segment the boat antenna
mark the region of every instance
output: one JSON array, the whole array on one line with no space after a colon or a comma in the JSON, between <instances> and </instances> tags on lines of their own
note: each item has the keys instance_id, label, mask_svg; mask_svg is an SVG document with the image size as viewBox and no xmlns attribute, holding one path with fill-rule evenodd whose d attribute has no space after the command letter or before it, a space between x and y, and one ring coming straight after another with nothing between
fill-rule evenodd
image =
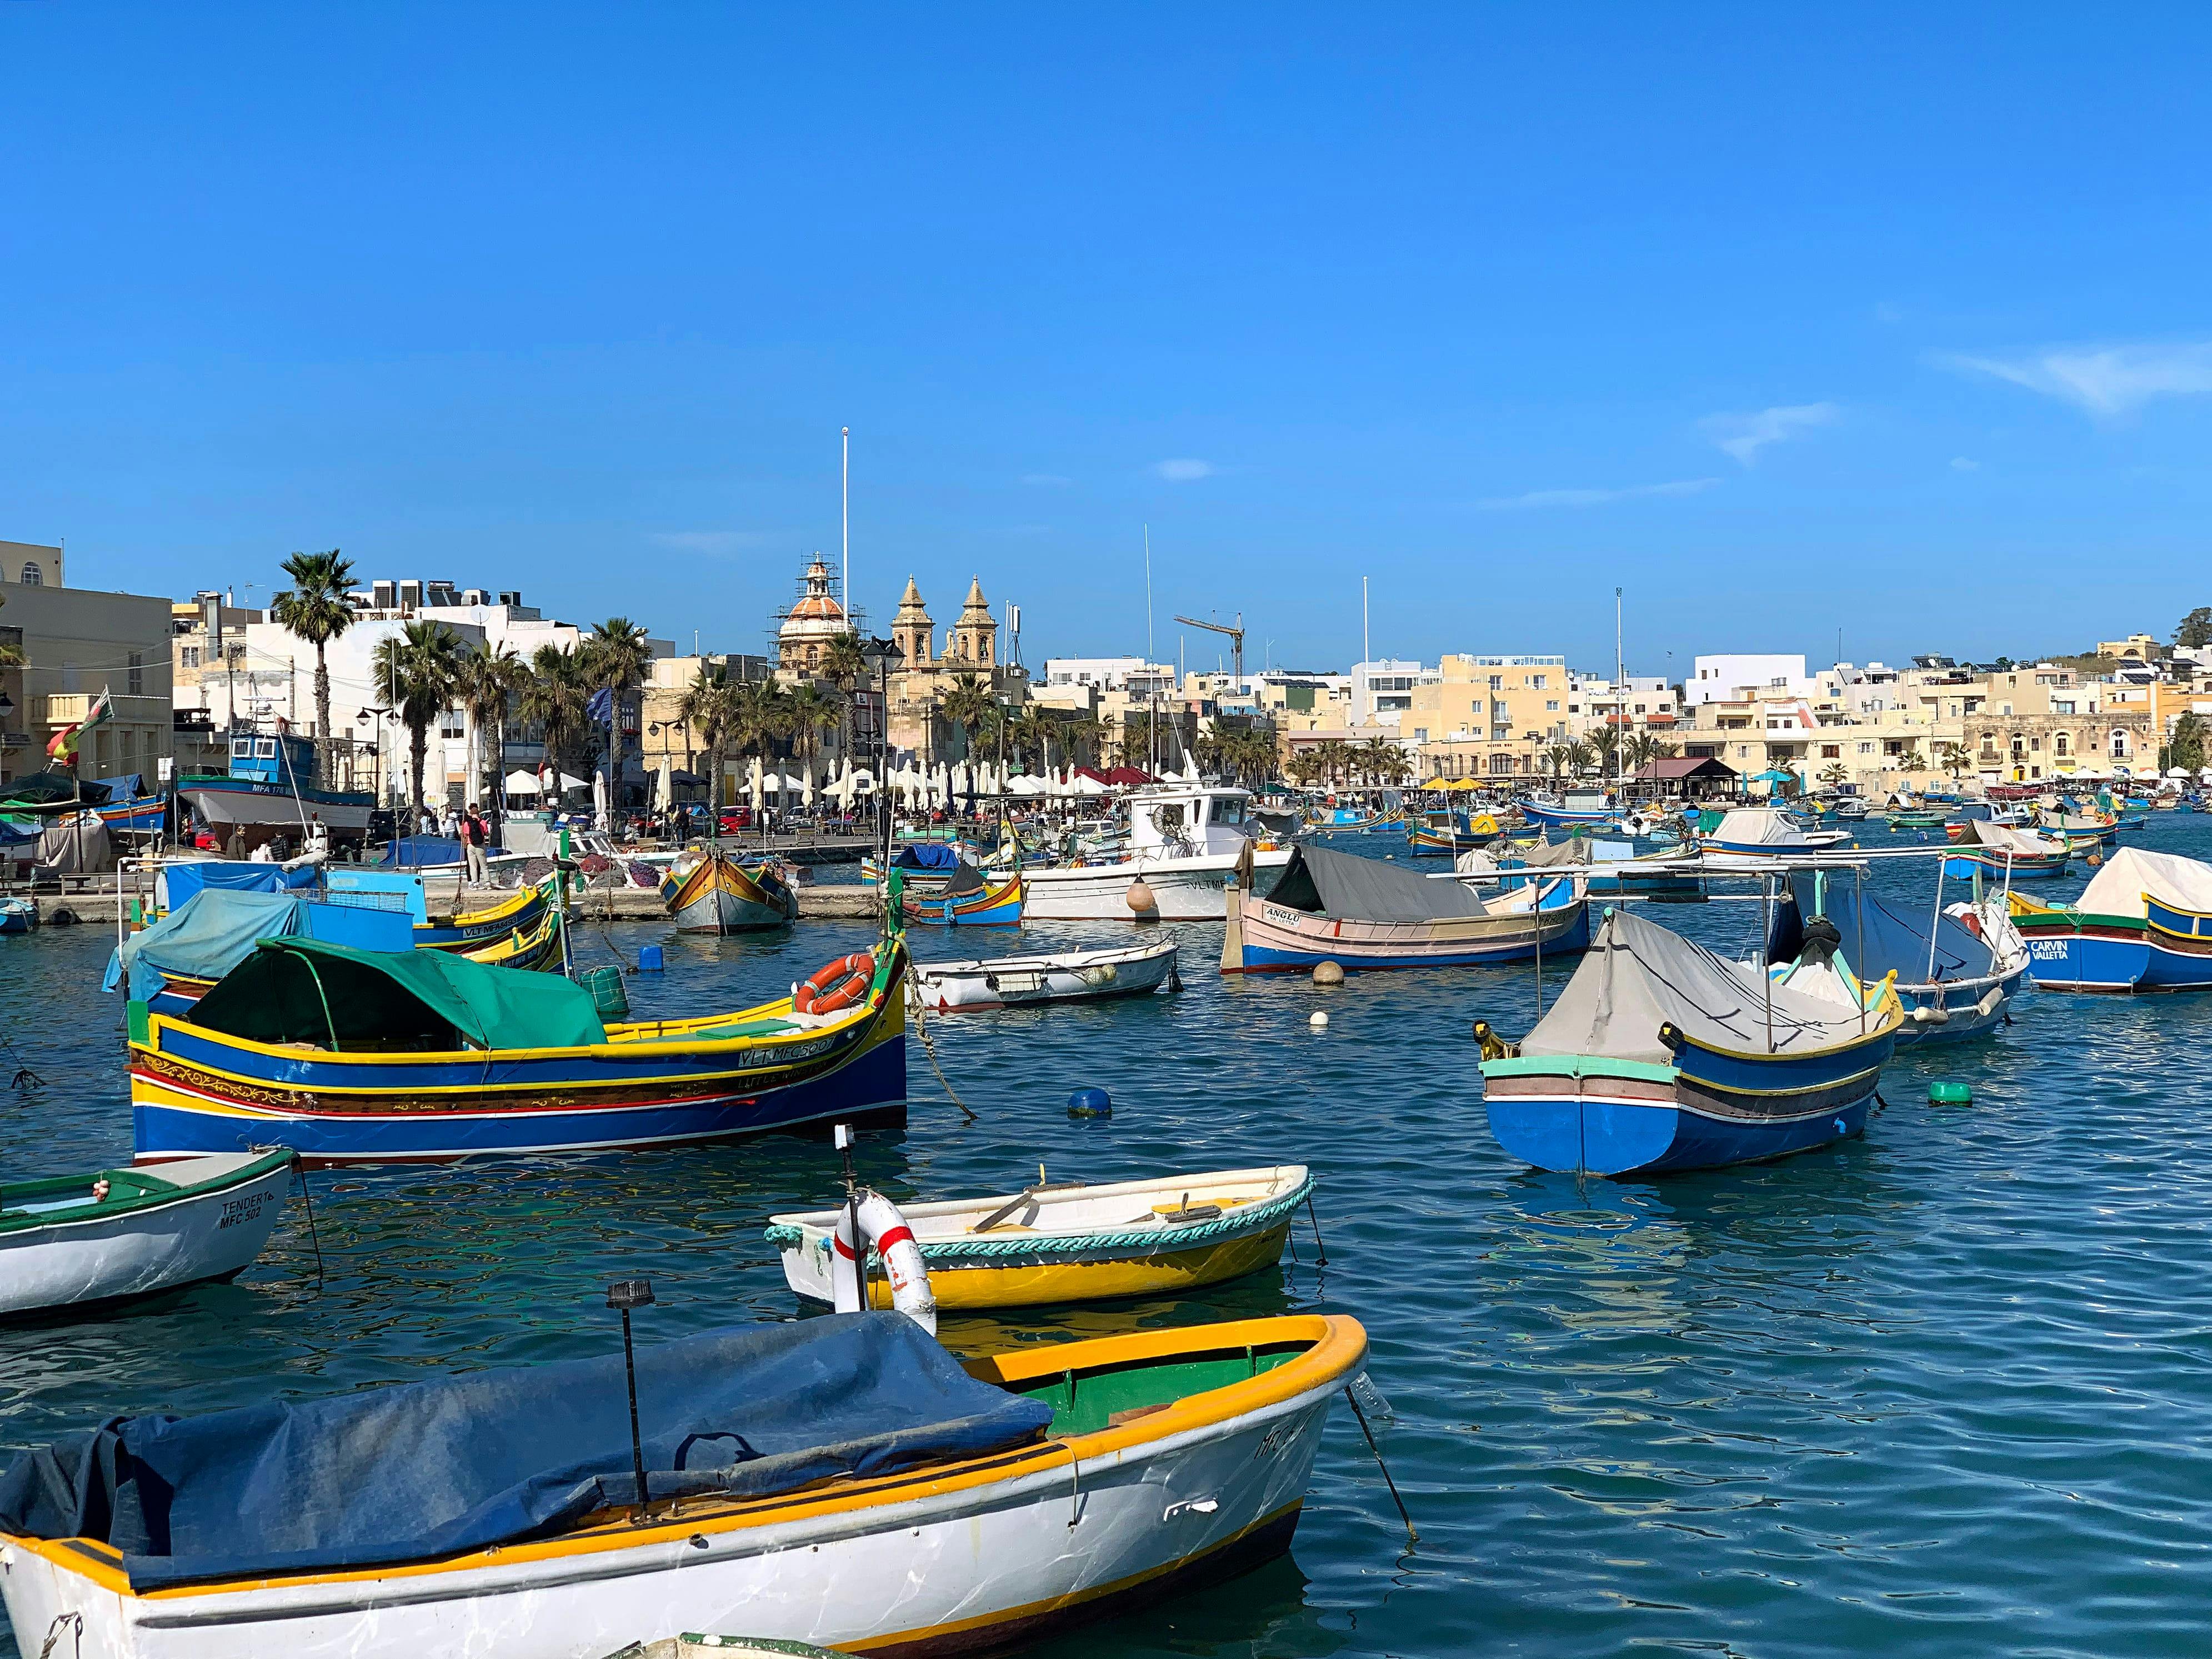
<instances>
[{"instance_id":1,"label":"boat antenna","mask_svg":"<svg viewBox=\"0 0 2212 1659\"><path fill-rule=\"evenodd\" d=\"M655 1300L649 1278L611 1282L607 1290L607 1307L619 1310L622 1322L630 1430L632 1443L635 1510L635 1520L643 1520L647 1506L647 1489L642 1458L630 1316L632 1309L653 1305Z\"/></svg>"}]
</instances>

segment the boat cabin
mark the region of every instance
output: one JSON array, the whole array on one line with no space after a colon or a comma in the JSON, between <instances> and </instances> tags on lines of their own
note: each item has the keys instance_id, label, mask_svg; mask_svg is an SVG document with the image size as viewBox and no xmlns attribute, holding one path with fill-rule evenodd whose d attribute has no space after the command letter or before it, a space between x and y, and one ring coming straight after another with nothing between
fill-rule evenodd
<instances>
[{"instance_id":1,"label":"boat cabin","mask_svg":"<svg viewBox=\"0 0 2212 1659\"><path fill-rule=\"evenodd\" d=\"M1249 791L1232 786L1196 785L1160 785L1134 790L1126 798L1133 850L1141 855L1182 857L1237 854L1247 841L1252 798Z\"/></svg>"},{"instance_id":2,"label":"boat cabin","mask_svg":"<svg viewBox=\"0 0 2212 1659\"><path fill-rule=\"evenodd\" d=\"M229 741L229 776L288 787L311 788L316 782L316 765L313 741L288 735L233 730Z\"/></svg>"}]
</instances>

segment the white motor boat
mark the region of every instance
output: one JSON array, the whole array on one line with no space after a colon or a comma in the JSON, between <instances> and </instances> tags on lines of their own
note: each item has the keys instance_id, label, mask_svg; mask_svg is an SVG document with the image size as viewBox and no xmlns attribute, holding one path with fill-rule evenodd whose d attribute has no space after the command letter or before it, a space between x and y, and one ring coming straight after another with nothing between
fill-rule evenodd
<instances>
[{"instance_id":1,"label":"white motor boat","mask_svg":"<svg viewBox=\"0 0 2212 1659\"><path fill-rule=\"evenodd\" d=\"M1131 843L1127 857L1109 863L1081 863L1024 871L1025 920L1220 920L1225 917L1224 884L1249 849L1255 890L1265 893L1291 859L1288 846L1264 851L1251 848L1250 793L1234 785L1165 784L1131 791L1125 801Z\"/></svg>"},{"instance_id":2,"label":"white motor boat","mask_svg":"<svg viewBox=\"0 0 2212 1659\"><path fill-rule=\"evenodd\" d=\"M925 1009L933 1012L980 1011L1052 1002L1100 1000L1152 994L1176 973L1179 940L1173 936L1138 945L1085 951L1016 955L958 962L913 963L908 980L909 995Z\"/></svg>"},{"instance_id":3,"label":"white motor boat","mask_svg":"<svg viewBox=\"0 0 2212 1659\"><path fill-rule=\"evenodd\" d=\"M132 1169L0 1185L0 1314L15 1314L115 1300L234 1275L252 1262L266 1243L283 1206L295 1156L288 1148L214 1155L172 1161L156 1170Z\"/></svg>"}]
</instances>

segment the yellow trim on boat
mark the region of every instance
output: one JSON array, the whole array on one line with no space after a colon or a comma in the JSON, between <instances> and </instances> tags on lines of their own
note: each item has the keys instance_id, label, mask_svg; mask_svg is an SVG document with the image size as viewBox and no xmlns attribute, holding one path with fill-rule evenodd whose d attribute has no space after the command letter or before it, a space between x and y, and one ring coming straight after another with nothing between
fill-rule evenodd
<instances>
[{"instance_id":1,"label":"yellow trim on boat","mask_svg":"<svg viewBox=\"0 0 2212 1659\"><path fill-rule=\"evenodd\" d=\"M217 1581L134 1593L115 1549L88 1539L41 1540L0 1534L0 1539L121 1597L149 1604L276 1589L424 1578L518 1562L553 1561L658 1544L680 1545L694 1534L714 1536L765 1526L861 1511L996 1486L1228 1421L1346 1378L1366 1357L1366 1332L1349 1316L1282 1316L1049 1344L963 1362L972 1376L1006 1387L1176 1357L1224 1354L1304 1343L1311 1346L1284 1364L1228 1385L1194 1394L1126 1424L928 1469L861 1480L836 1479L792 1494L718 1504L697 1498L676 1500L666 1523L633 1526L625 1516L581 1528L566 1536L492 1548L439 1560L248 1580ZM1022 1615L1012 1610L985 1620L996 1623ZM911 1632L874 1645L916 1639Z\"/></svg>"},{"instance_id":2,"label":"yellow trim on boat","mask_svg":"<svg viewBox=\"0 0 2212 1659\"><path fill-rule=\"evenodd\" d=\"M943 1310L1031 1307L1177 1293L1223 1282L1262 1268L1279 1258L1292 1218L1286 1214L1279 1226L1255 1234L1164 1255L1076 1263L931 1267L930 1285L937 1306ZM872 1305L881 1310L892 1307L890 1287L878 1278L870 1281ZM1014 1230L994 1230L994 1238ZM1052 1248L1058 1241L1046 1240L1041 1248Z\"/></svg>"}]
</instances>

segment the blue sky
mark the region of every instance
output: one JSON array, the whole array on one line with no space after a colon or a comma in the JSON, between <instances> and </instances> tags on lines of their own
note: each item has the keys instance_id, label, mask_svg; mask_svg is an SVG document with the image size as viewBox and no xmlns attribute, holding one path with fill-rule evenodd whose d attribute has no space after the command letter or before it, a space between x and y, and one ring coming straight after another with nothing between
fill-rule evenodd
<instances>
[{"instance_id":1,"label":"blue sky","mask_svg":"<svg viewBox=\"0 0 2212 1659\"><path fill-rule=\"evenodd\" d=\"M1559 651L1595 667L1612 658L1612 586L1626 587L1631 667L1680 675L1693 652L1773 648L1856 658L2071 648L2207 604L2212 350L2203 9L2130 10L1586 7L110 8L14 0L0 25L0 538L67 541L79 584L172 592L269 580L286 551L340 544L364 569L520 588L572 620L625 611L667 635L754 650L808 551L837 545L837 428L854 430L854 588L881 624L910 571L947 623L971 574L1025 608L1025 657L1143 648L1142 526L1151 525L1160 651L1176 649L1175 611L1245 613L1254 661L1340 665L1359 652L1359 577L1372 577L1375 652Z\"/></svg>"}]
</instances>

